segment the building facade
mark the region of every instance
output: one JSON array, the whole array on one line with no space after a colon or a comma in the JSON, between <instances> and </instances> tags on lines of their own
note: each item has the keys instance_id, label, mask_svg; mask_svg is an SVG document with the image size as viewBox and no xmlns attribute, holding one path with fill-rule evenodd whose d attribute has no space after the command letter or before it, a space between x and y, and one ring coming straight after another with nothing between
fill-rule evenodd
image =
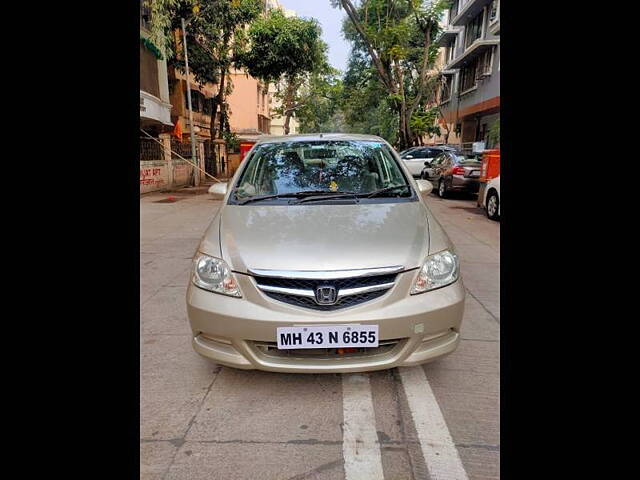
<instances>
[{"instance_id":1,"label":"building facade","mask_svg":"<svg viewBox=\"0 0 640 480\"><path fill-rule=\"evenodd\" d=\"M214 98L218 92L218 86L211 83L201 85L197 83L193 74L191 74L189 80L196 147L196 152L200 166L205 172L217 178L226 174L226 148L225 141L219 138L211 139L211 118ZM172 107L171 114L171 121L179 127L172 132L172 150L187 158L191 158L191 131L189 117L188 99L186 75L173 67L169 67L169 88ZM215 123L219 129L220 115L219 109ZM176 130L182 133L181 138L176 134ZM203 173L202 180L206 180Z\"/></svg>"},{"instance_id":2,"label":"building facade","mask_svg":"<svg viewBox=\"0 0 640 480\"><path fill-rule=\"evenodd\" d=\"M446 16L444 31L436 43L441 47L442 65L441 74L442 78L438 101L442 117L440 121L441 131L446 124L454 135L449 137L449 143L453 143L452 138L466 150L470 150L473 142L485 142L485 149L494 147L489 131L500 118L500 0L454 0ZM438 140L445 143L442 135Z\"/></svg>"},{"instance_id":3,"label":"building facade","mask_svg":"<svg viewBox=\"0 0 640 480\"><path fill-rule=\"evenodd\" d=\"M150 32L149 28L151 17L150 9L140 1L140 128L155 136L172 126L170 115L171 109L168 80L167 62L161 48L153 44L150 38Z\"/></svg>"},{"instance_id":4,"label":"building facade","mask_svg":"<svg viewBox=\"0 0 640 480\"><path fill-rule=\"evenodd\" d=\"M268 85L252 77L242 70L231 70L230 77L233 87L233 91L227 98L229 109L229 123L231 131L237 135L241 141L264 135L269 135L271 127L271 97L268 90Z\"/></svg>"}]
</instances>

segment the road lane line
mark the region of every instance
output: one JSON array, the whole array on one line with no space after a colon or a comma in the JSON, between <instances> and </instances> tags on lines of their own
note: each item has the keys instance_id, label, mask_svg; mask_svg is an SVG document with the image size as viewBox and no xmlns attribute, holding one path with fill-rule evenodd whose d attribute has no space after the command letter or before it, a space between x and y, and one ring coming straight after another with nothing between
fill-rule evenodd
<instances>
[{"instance_id":1,"label":"road lane line","mask_svg":"<svg viewBox=\"0 0 640 480\"><path fill-rule=\"evenodd\" d=\"M375 417L369 376L365 374L342 374L343 402L343 451L345 474L346 480L383 480L384 478L380 448L377 435Z\"/></svg>"},{"instance_id":2,"label":"road lane line","mask_svg":"<svg viewBox=\"0 0 640 480\"><path fill-rule=\"evenodd\" d=\"M410 410L427 467L431 480L468 480L468 478L441 411L422 367L416 366L414 367L399 367L399 371L407 398Z\"/></svg>"}]
</instances>

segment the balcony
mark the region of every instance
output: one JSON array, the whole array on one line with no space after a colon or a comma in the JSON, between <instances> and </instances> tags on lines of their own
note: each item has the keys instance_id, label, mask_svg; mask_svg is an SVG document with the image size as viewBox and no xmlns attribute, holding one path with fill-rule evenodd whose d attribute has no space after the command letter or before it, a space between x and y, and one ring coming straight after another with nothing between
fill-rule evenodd
<instances>
[{"instance_id":1,"label":"balcony","mask_svg":"<svg viewBox=\"0 0 640 480\"><path fill-rule=\"evenodd\" d=\"M171 104L163 102L155 96L145 91L140 90L140 120L146 124L152 123L168 125L169 126L173 125L171 121L170 113L171 111Z\"/></svg>"},{"instance_id":2,"label":"balcony","mask_svg":"<svg viewBox=\"0 0 640 480\"><path fill-rule=\"evenodd\" d=\"M460 31L460 29L446 28L442 33L435 43L439 47L446 47L453 40L454 40Z\"/></svg>"},{"instance_id":3,"label":"balcony","mask_svg":"<svg viewBox=\"0 0 640 480\"><path fill-rule=\"evenodd\" d=\"M494 47L500 43L499 39L479 39L470 45L465 52L449 63L445 68L445 70L458 69L463 67L475 58L479 56L487 50Z\"/></svg>"},{"instance_id":4,"label":"balcony","mask_svg":"<svg viewBox=\"0 0 640 480\"><path fill-rule=\"evenodd\" d=\"M488 30L489 33L493 35L499 36L500 34L500 20L498 16L493 22L489 23Z\"/></svg>"},{"instance_id":5,"label":"balcony","mask_svg":"<svg viewBox=\"0 0 640 480\"><path fill-rule=\"evenodd\" d=\"M466 2L459 6L458 12L454 18L452 19L450 24L453 26L464 26L468 22L474 18L486 5L490 4L492 0L467 0Z\"/></svg>"}]
</instances>

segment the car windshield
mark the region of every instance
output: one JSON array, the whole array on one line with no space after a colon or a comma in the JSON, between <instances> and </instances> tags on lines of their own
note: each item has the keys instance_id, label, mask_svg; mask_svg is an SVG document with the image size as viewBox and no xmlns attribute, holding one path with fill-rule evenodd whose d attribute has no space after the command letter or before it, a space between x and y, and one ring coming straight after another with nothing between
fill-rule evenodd
<instances>
[{"instance_id":1,"label":"car windshield","mask_svg":"<svg viewBox=\"0 0 640 480\"><path fill-rule=\"evenodd\" d=\"M344 140L340 141L297 141L261 144L256 147L238 181L234 196L238 201L266 196L318 195L324 195L346 193L364 196L379 193L383 196L412 196L412 192L389 148L384 142L368 141Z\"/></svg>"}]
</instances>

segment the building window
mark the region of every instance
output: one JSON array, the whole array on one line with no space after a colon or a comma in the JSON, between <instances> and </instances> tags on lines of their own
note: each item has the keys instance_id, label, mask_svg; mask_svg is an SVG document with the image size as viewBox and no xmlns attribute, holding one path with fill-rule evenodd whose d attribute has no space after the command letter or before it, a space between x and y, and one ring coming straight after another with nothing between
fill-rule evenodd
<instances>
[{"instance_id":1,"label":"building window","mask_svg":"<svg viewBox=\"0 0 640 480\"><path fill-rule=\"evenodd\" d=\"M449 10L449 24L457 14L459 7L459 0L453 0L453 1Z\"/></svg>"},{"instance_id":2,"label":"building window","mask_svg":"<svg viewBox=\"0 0 640 480\"><path fill-rule=\"evenodd\" d=\"M205 102L206 104L205 98L203 94L197 90L192 89L191 92L192 110L195 112L204 112L205 108ZM188 95L185 90L185 101L186 109L188 112Z\"/></svg>"},{"instance_id":3,"label":"building window","mask_svg":"<svg viewBox=\"0 0 640 480\"><path fill-rule=\"evenodd\" d=\"M447 64L451 62L455 57L455 38L451 40L446 49L446 59L445 64Z\"/></svg>"},{"instance_id":4,"label":"building window","mask_svg":"<svg viewBox=\"0 0 640 480\"><path fill-rule=\"evenodd\" d=\"M491 75L492 71L493 49L492 47L479 56L478 60L478 64L477 71L478 78L485 76Z\"/></svg>"},{"instance_id":5,"label":"building window","mask_svg":"<svg viewBox=\"0 0 640 480\"><path fill-rule=\"evenodd\" d=\"M442 79L440 94L440 104L450 100L453 89L453 81L454 75L444 75Z\"/></svg>"},{"instance_id":6,"label":"building window","mask_svg":"<svg viewBox=\"0 0 640 480\"><path fill-rule=\"evenodd\" d=\"M463 93L468 90L476 86L476 81L477 77L476 72L478 63L476 59L468 65L462 68L460 74L460 92Z\"/></svg>"},{"instance_id":7,"label":"building window","mask_svg":"<svg viewBox=\"0 0 640 480\"><path fill-rule=\"evenodd\" d=\"M481 38L483 21L484 11L481 11L474 19L465 26L465 49L469 47L473 42Z\"/></svg>"},{"instance_id":8,"label":"building window","mask_svg":"<svg viewBox=\"0 0 640 480\"><path fill-rule=\"evenodd\" d=\"M499 0L493 0L489 8L489 21L490 23L494 23L495 21L499 20Z\"/></svg>"},{"instance_id":9,"label":"building window","mask_svg":"<svg viewBox=\"0 0 640 480\"><path fill-rule=\"evenodd\" d=\"M156 97L160 98L158 63L154 54L149 51L141 40L140 45L140 90L144 91Z\"/></svg>"},{"instance_id":10,"label":"building window","mask_svg":"<svg viewBox=\"0 0 640 480\"><path fill-rule=\"evenodd\" d=\"M148 30L150 29L151 14L151 10L149 6L145 4L145 0L140 0L140 26Z\"/></svg>"}]
</instances>

